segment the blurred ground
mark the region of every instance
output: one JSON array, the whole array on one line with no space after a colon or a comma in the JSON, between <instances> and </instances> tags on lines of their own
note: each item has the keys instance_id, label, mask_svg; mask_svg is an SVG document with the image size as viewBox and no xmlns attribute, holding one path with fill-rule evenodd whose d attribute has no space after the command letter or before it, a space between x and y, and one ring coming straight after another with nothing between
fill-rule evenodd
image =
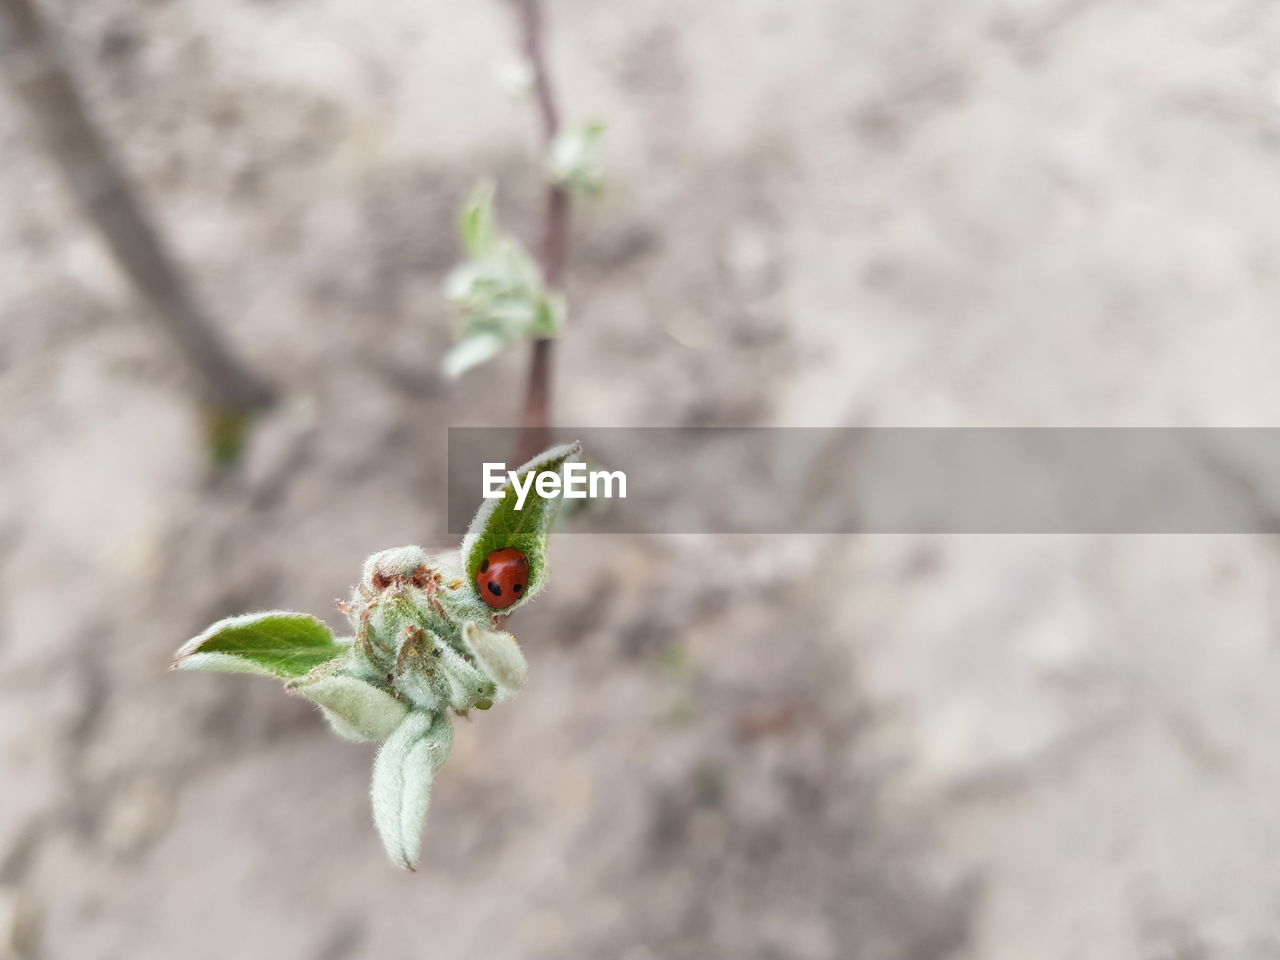
<instances>
[{"instance_id":1,"label":"blurred ground","mask_svg":"<svg viewBox=\"0 0 1280 960\"><path fill-rule=\"evenodd\" d=\"M438 286L455 255L452 213L476 176L496 175L506 222L528 236L538 212L532 116L493 82L512 46L508 12L493 2L307 2L60 0L46 4L106 125L213 309L296 398L259 431L241 477L207 482L177 374L95 239L80 223L13 101L0 92L0 464L0 953L51 958L696 958L1170 960L1280 957L1280 780L1277 544L1266 537L559 538L549 594L514 622L534 672L520 700L459 727L453 756L438 782L419 875L388 867L368 821L369 750L332 741L308 706L259 679L165 674L173 647L218 616L280 605L329 615L370 550L442 536L444 426L509 422L523 381L522 356L448 386L434 371L449 332ZM560 419L583 424L1275 425L1280 392L1280 32L1276 4L1054 0L868 3L755 1L611 5L553 0L552 59L570 118L607 118L611 192L577 219L571 322L559 359Z\"/></svg>"}]
</instances>

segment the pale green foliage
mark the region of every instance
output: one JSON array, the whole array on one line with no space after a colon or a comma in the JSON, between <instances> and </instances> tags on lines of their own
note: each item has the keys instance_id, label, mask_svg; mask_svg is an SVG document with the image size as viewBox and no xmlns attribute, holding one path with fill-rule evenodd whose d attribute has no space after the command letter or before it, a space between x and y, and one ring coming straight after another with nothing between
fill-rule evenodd
<instances>
[{"instance_id":1,"label":"pale green foliage","mask_svg":"<svg viewBox=\"0 0 1280 960\"><path fill-rule=\"evenodd\" d=\"M250 673L289 679L301 677L317 666L345 653L347 649L335 641L330 627L311 615L281 611L269 611L230 618L217 622L177 651L173 665L182 669Z\"/></svg>"},{"instance_id":2,"label":"pale green foliage","mask_svg":"<svg viewBox=\"0 0 1280 960\"><path fill-rule=\"evenodd\" d=\"M459 217L459 233L468 259L454 268L446 280L444 293L456 308L455 343L442 359L442 370L452 378L494 358L505 346L528 339L553 337L560 331L566 311L562 296L546 289L540 269L522 245L498 231L493 205L494 191L491 184L482 184L473 190Z\"/></svg>"},{"instance_id":3,"label":"pale green foliage","mask_svg":"<svg viewBox=\"0 0 1280 960\"><path fill-rule=\"evenodd\" d=\"M459 223L459 232L466 253L473 258L484 257L492 251L497 240L496 227L496 217L494 209L494 186L486 182L477 185L467 199L460 214Z\"/></svg>"},{"instance_id":4,"label":"pale green foliage","mask_svg":"<svg viewBox=\"0 0 1280 960\"><path fill-rule=\"evenodd\" d=\"M452 730L444 714L412 711L383 745L375 760L370 792L374 820L389 858L398 865L410 870L415 869L434 776L447 758L452 740Z\"/></svg>"},{"instance_id":5,"label":"pale green foliage","mask_svg":"<svg viewBox=\"0 0 1280 960\"><path fill-rule=\"evenodd\" d=\"M548 161L550 175L552 182L564 187L575 195L586 198L598 196L603 189L604 175L600 154L600 143L606 127L601 121L592 121L581 128L562 132L553 143Z\"/></svg>"},{"instance_id":6,"label":"pale green foliage","mask_svg":"<svg viewBox=\"0 0 1280 960\"><path fill-rule=\"evenodd\" d=\"M319 706L336 734L346 739L356 741L382 740L391 735L400 724L409 710L408 704L386 689L337 670L324 670L319 668L310 675L289 684L287 689L311 701Z\"/></svg>"},{"instance_id":7,"label":"pale green foliage","mask_svg":"<svg viewBox=\"0 0 1280 960\"><path fill-rule=\"evenodd\" d=\"M456 378L472 368L482 365L497 357L509 343L508 339L495 333L481 331L464 335L447 351L442 360L442 370L447 377Z\"/></svg>"},{"instance_id":8,"label":"pale green foliage","mask_svg":"<svg viewBox=\"0 0 1280 960\"><path fill-rule=\"evenodd\" d=\"M340 604L355 633L349 641L335 639L328 625L310 615L277 611L234 617L218 622L179 649L172 666L179 669L256 673L286 680L286 689L317 704L338 736L356 741L385 741L375 764L371 793L375 822L391 860L409 869L415 865L433 777L447 756L451 739L448 711L486 710L524 687L528 666L513 636L495 627L495 611L483 603L473 577L485 552L511 547L524 551L531 564L525 600L545 583L547 540L556 504L530 492L523 511L516 511L510 483L502 499L488 500L478 513L459 551L439 558L414 545L379 552L368 559L349 603ZM516 472L557 472L580 451L578 443L550 449Z\"/></svg>"}]
</instances>

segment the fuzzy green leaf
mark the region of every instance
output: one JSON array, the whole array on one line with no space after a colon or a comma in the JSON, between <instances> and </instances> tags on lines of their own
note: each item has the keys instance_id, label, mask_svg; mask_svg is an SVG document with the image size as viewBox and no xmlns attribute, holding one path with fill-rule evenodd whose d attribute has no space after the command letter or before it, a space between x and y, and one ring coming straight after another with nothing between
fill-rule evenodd
<instances>
[{"instance_id":1,"label":"fuzzy green leaf","mask_svg":"<svg viewBox=\"0 0 1280 960\"><path fill-rule=\"evenodd\" d=\"M464 645L469 649L477 664L494 682L502 693L511 695L521 690L527 681L528 665L514 637L508 633L490 630L475 622L467 622L462 626L461 637Z\"/></svg>"},{"instance_id":2,"label":"fuzzy green leaf","mask_svg":"<svg viewBox=\"0 0 1280 960\"><path fill-rule=\"evenodd\" d=\"M390 736L398 727L409 710L408 705L385 690L368 682L345 674L314 671L310 675L288 685L288 689L320 706L335 733L345 739L356 741L381 741Z\"/></svg>"},{"instance_id":3,"label":"fuzzy green leaf","mask_svg":"<svg viewBox=\"0 0 1280 960\"><path fill-rule=\"evenodd\" d=\"M409 713L379 751L374 765L371 792L374 821L390 860L412 871L417 863L433 778L448 756L452 737L451 727L443 713L430 713L416 710Z\"/></svg>"},{"instance_id":4,"label":"fuzzy green leaf","mask_svg":"<svg viewBox=\"0 0 1280 960\"><path fill-rule=\"evenodd\" d=\"M200 670L257 674L289 680L304 676L317 666L345 654L348 648L336 642L329 627L317 618L305 614L283 611L269 611L228 618L217 622L179 649L172 664L173 669Z\"/></svg>"},{"instance_id":5,"label":"fuzzy green leaf","mask_svg":"<svg viewBox=\"0 0 1280 960\"><path fill-rule=\"evenodd\" d=\"M495 550L513 548L525 553L530 565L529 579L522 599L503 611L510 612L536 594L545 580L547 539L561 498L543 498L536 490L536 475L547 473L562 475L564 465L578 456L582 446L577 442L550 448L516 470L518 482L523 486L529 474L534 474L521 509L517 509L518 496L515 485L509 478L501 497L487 499L476 514L461 544L460 551L464 564L466 583L474 584L478 569L486 557Z\"/></svg>"}]
</instances>

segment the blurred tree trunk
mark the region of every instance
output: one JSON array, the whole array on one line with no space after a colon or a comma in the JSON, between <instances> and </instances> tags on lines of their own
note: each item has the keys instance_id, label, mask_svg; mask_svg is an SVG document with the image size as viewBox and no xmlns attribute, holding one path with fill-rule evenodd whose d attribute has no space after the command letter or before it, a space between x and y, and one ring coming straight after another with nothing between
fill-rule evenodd
<instances>
[{"instance_id":1,"label":"blurred tree trunk","mask_svg":"<svg viewBox=\"0 0 1280 960\"><path fill-rule=\"evenodd\" d=\"M0 0L0 68L25 107L82 209L101 234L117 263L152 307L158 322L199 377L202 399L211 418L209 423L215 442L220 432L237 431L252 411L269 404L272 394L267 384L233 357L198 303L148 217L103 136L94 125L31 0Z\"/></svg>"}]
</instances>

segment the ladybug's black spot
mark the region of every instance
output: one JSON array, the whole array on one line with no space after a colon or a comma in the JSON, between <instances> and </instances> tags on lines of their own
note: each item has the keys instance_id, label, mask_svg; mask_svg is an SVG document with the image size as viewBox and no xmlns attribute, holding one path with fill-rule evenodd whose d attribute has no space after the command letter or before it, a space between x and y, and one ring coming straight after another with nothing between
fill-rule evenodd
<instances>
[{"instance_id":1,"label":"ladybug's black spot","mask_svg":"<svg viewBox=\"0 0 1280 960\"><path fill-rule=\"evenodd\" d=\"M480 572L483 573L487 572L489 567L489 560L486 558L482 563L479 569Z\"/></svg>"},{"instance_id":2,"label":"ladybug's black spot","mask_svg":"<svg viewBox=\"0 0 1280 960\"><path fill-rule=\"evenodd\" d=\"M513 591L516 593L520 593L523 588L523 584L518 583L513 586Z\"/></svg>"},{"instance_id":3,"label":"ladybug's black spot","mask_svg":"<svg viewBox=\"0 0 1280 960\"><path fill-rule=\"evenodd\" d=\"M495 596L502 596L502 589L496 582L490 581L487 585L488 590Z\"/></svg>"}]
</instances>

